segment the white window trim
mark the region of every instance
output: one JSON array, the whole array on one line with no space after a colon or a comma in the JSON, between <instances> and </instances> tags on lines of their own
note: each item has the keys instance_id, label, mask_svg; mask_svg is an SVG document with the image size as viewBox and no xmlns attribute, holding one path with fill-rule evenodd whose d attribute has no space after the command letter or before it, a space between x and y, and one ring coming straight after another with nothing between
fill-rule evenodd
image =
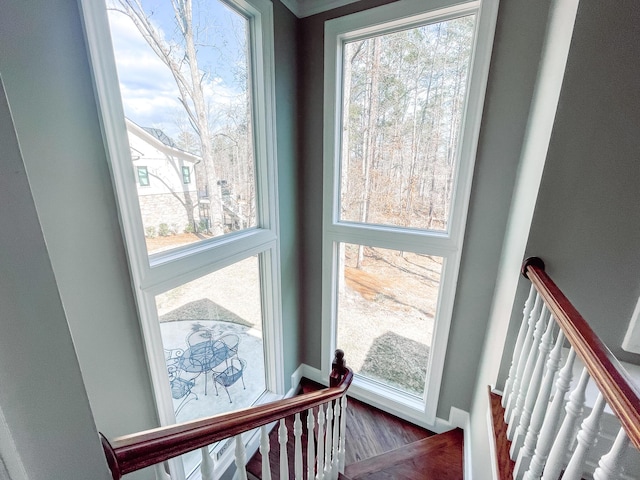
<instances>
[{"instance_id":1,"label":"white window trim","mask_svg":"<svg viewBox=\"0 0 640 480\"><path fill-rule=\"evenodd\" d=\"M325 22L324 103L324 188L323 213L322 370L324 376L329 374L332 352L336 345L335 316L337 307L334 295L337 280L335 253L337 242L348 242L401 250L406 247L418 253L429 253L444 257L443 273L432 342L424 401L406 398L402 395L379 397L362 388L367 382L356 377L353 389L363 398L423 425L435 425L439 394L453 309L472 179L499 0L480 0L461 3L449 0L401 0L394 3ZM342 42L377 33L384 33L434 20L442 21L466 13L477 13L475 40L469 78L468 95L463 121L457 180L452 197L452 205L448 232L438 233L406 230L392 227L361 225L339 222L338 202L334 200L339 191L339 170L341 139L341 98Z\"/></svg>"},{"instance_id":2,"label":"white window trim","mask_svg":"<svg viewBox=\"0 0 640 480\"><path fill-rule=\"evenodd\" d=\"M628 329L621 345L624 350L634 353L640 353L640 298L639 298L631 317Z\"/></svg>"},{"instance_id":3,"label":"white window trim","mask_svg":"<svg viewBox=\"0 0 640 480\"><path fill-rule=\"evenodd\" d=\"M157 294L254 255L259 255L262 292L263 332L266 384L268 389L280 398L284 395L284 364L283 360L280 255L276 152L275 83L273 5L269 0L228 0L250 20L251 63L253 76L251 83L253 103L254 143L256 164L258 223L257 227L151 256L147 255L136 187L138 180L132 169L124 115L104 0L79 0L85 36L87 42L101 127L119 209L119 217L127 252L148 362L160 423L166 425L175 423L155 300ZM185 479L185 474L180 461L170 461L172 478ZM216 470L224 471L228 466L230 460L216 464ZM274 395L265 395L264 400L273 399Z\"/></svg>"}]
</instances>

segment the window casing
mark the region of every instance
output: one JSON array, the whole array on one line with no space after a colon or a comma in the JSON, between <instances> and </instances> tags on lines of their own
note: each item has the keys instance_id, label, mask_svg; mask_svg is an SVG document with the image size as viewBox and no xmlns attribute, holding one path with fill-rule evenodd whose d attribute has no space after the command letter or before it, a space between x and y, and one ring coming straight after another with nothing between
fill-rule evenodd
<instances>
[{"instance_id":1,"label":"window casing","mask_svg":"<svg viewBox=\"0 0 640 480\"><path fill-rule=\"evenodd\" d=\"M148 174L148 170L146 166L139 166L135 168L137 168L137 172L138 182L141 187L145 187L150 185L149 175Z\"/></svg>"},{"instance_id":2,"label":"window casing","mask_svg":"<svg viewBox=\"0 0 640 480\"><path fill-rule=\"evenodd\" d=\"M183 184L190 184L191 182L191 172L189 167L187 166L182 166L182 176Z\"/></svg>"},{"instance_id":3,"label":"window casing","mask_svg":"<svg viewBox=\"0 0 640 480\"><path fill-rule=\"evenodd\" d=\"M273 24L272 3L267 0L232 0L228 5L248 20L249 68L252 119L253 155L255 160L256 226L203 241L148 255L135 182L131 182L131 156L104 1L80 0L103 131L103 135L111 169L131 271L149 367L159 418L162 425L175 423L174 407L167 377L167 367L159 325L156 298L166 292L252 257L257 258L263 331L266 390L261 402L284 395L283 364L281 338L280 261L276 177L273 42ZM170 462L172 478L182 479L187 474L178 460ZM233 449L229 449L215 467L223 469L230 463ZM182 181L191 180L191 175L182 168Z\"/></svg>"},{"instance_id":4,"label":"window casing","mask_svg":"<svg viewBox=\"0 0 640 480\"><path fill-rule=\"evenodd\" d=\"M402 1L326 22L325 30L324 176L323 235L323 371L329 371L331 353L340 342L339 316L349 312L342 307L344 286L349 282L344 273L348 249L356 246L390 252L408 252L412 255L430 256L439 260L441 270L438 274L439 290L436 301L434 322L423 395L409 394L364 376L357 375L352 388L355 394L424 425L435 426L436 412L462 247L477 142L498 2L494 0L459 3L447 1ZM354 213L345 213L344 197L341 193L345 186L343 166L346 145L343 106L344 87L353 80L344 74L345 48L347 44L420 26L470 16L475 16L475 29L466 86L467 91L459 133L458 147L456 155L457 166L452 185L447 220L433 228L406 228L392 222L367 222ZM370 82L369 89L376 89L375 84ZM360 275L369 274L365 269ZM373 302L384 299L373 298Z\"/></svg>"}]
</instances>

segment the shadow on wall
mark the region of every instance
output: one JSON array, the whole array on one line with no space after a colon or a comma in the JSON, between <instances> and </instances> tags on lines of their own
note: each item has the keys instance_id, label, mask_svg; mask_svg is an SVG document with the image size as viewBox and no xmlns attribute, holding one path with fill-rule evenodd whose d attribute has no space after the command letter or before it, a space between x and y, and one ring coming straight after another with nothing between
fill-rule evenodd
<instances>
[{"instance_id":1,"label":"shadow on wall","mask_svg":"<svg viewBox=\"0 0 640 480\"><path fill-rule=\"evenodd\" d=\"M392 332L387 332L375 339L366 356L365 361L359 373L371 378L408 391L413 394L422 395L424 390L425 380L430 350L428 346L408 338L396 334Z\"/></svg>"}]
</instances>

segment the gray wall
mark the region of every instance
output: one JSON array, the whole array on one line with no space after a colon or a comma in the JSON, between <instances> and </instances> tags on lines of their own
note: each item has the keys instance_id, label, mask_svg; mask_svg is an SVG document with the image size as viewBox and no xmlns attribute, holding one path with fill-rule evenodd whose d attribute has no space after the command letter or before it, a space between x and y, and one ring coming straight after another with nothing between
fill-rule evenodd
<instances>
[{"instance_id":1,"label":"gray wall","mask_svg":"<svg viewBox=\"0 0 640 480\"><path fill-rule=\"evenodd\" d=\"M546 263L547 271L608 347L621 360L640 365L640 355L622 351L621 344L640 293L640 163L640 138L636 132L640 123L640 66L637 61L640 35L640 7L635 1L618 2L614 7L583 2L579 10L553 134L526 251L527 256L540 256ZM502 387L507 375L523 306L530 284L523 278L519 285L498 385Z\"/></svg>"},{"instance_id":2,"label":"gray wall","mask_svg":"<svg viewBox=\"0 0 640 480\"><path fill-rule=\"evenodd\" d=\"M299 194L298 176L300 167L298 160L298 139L300 128L298 118L298 108L296 93L298 89L298 61L297 18L278 0L273 0L274 14L276 79L276 102L278 182L281 251L282 299L285 389L291 388L291 374L300 366L300 330L299 326L300 294L299 261L301 256L299 219L300 215L298 198Z\"/></svg>"},{"instance_id":3,"label":"gray wall","mask_svg":"<svg viewBox=\"0 0 640 480\"><path fill-rule=\"evenodd\" d=\"M0 71L4 78L38 215L67 317L98 428L108 436L119 435L157 426L157 422L136 311L108 166L101 136L79 12L76 0L25 2L18 0L3 1L0 19Z\"/></svg>"},{"instance_id":4,"label":"gray wall","mask_svg":"<svg viewBox=\"0 0 640 480\"><path fill-rule=\"evenodd\" d=\"M640 292L640 68L640 3L627 0L608 4L604 2L581 2L579 10L552 139L527 247L527 254L540 256L545 260L548 272L590 324L595 331L618 358L640 365L640 355L623 352L621 344Z\"/></svg>"},{"instance_id":5,"label":"gray wall","mask_svg":"<svg viewBox=\"0 0 640 480\"><path fill-rule=\"evenodd\" d=\"M636 130L640 122L637 52L638 48L640 9L636 2L626 1L612 5L595 2L581 2L578 13L553 131L525 255L538 255L545 259L548 271L611 349L623 359L637 363L639 356L623 353L619 348L633 308L640 292L638 272L640 232L640 168L637 163L640 144ZM496 371L487 371L486 365L497 367L500 351L486 348L471 412L474 447L474 479L492 478L488 458L486 414L487 410L487 385L496 378ZM521 319L522 306L529 287L522 279L512 316L508 341L505 346L498 387L502 387L510 361L510 354ZM497 319L488 328L485 345L500 343L506 320Z\"/></svg>"},{"instance_id":6,"label":"gray wall","mask_svg":"<svg viewBox=\"0 0 640 480\"><path fill-rule=\"evenodd\" d=\"M0 236L0 367L0 477L5 478L4 462L14 478L23 478L22 473L32 480L65 479L111 479L101 448L62 304L42 233L2 84L0 82L0 145L2 149L0 167L0 222L3 226Z\"/></svg>"}]
</instances>

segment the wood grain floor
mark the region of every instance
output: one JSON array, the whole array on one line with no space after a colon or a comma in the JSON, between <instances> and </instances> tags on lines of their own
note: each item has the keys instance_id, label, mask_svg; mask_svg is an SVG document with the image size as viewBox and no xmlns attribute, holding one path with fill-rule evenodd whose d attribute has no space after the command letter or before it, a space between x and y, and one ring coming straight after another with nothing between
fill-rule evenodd
<instances>
[{"instance_id":1,"label":"wood grain floor","mask_svg":"<svg viewBox=\"0 0 640 480\"><path fill-rule=\"evenodd\" d=\"M463 480L463 430L455 429L448 432L423 439L404 446L390 452L347 466L344 473L350 480L383 480L387 479L402 480L418 480L422 479L439 480Z\"/></svg>"},{"instance_id":2,"label":"wood grain floor","mask_svg":"<svg viewBox=\"0 0 640 480\"><path fill-rule=\"evenodd\" d=\"M493 393L489 386L489 397L492 419L493 431L494 437L499 480L511 480L513 476L514 463L510 458L509 450L510 452L511 443L507 438L507 429L508 425L504 422L504 409L501 404L502 396Z\"/></svg>"},{"instance_id":3,"label":"wood grain floor","mask_svg":"<svg viewBox=\"0 0 640 480\"><path fill-rule=\"evenodd\" d=\"M414 480L412 479L455 480L462 480L462 431L456 430L444 435L436 435L432 432L412 424L349 397L347 412L347 428L345 465L349 466L345 472L346 477L353 480L369 479L374 480L381 479ZM279 479L279 445L277 439L277 427L270 433L270 460L272 479ZM257 478L261 477L261 456L258 451L247 465L247 471ZM292 438L287 445L290 476L293 476L294 447ZM301 384L301 392L313 391L323 387L304 378ZM293 419L289 417L286 422L289 433L293 432ZM303 456L304 471L306 475L306 452ZM303 447L306 445L306 427L304 431ZM350 470L357 477L349 475ZM302 418L304 426L307 418Z\"/></svg>"}]
</instances>

